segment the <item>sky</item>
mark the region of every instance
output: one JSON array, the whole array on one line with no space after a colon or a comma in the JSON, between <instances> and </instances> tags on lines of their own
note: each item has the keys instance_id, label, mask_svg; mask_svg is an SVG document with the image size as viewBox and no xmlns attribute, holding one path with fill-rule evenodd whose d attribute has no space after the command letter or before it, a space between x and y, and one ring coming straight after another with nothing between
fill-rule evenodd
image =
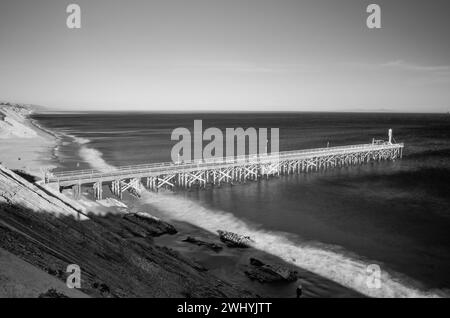
<instances>
[{"instance_id":1,"label":"sky","mask_svg":"<svg viewBox=\"0 0 450 318\"><path fill-rule=\"evenodd\" d=\"M35 104L66 110L218 111L371 111L404 112L450 112L450 44L448 32L450 28L450 0L421 1L413 0L202 0L74 0L70 1L54 0L0 0L0 100ZM366 8L371 2L381 6L381 29L368 29ZM72 2L81 7L81 29L68 29L66 8Z\"/></svg>"}]
</instances>

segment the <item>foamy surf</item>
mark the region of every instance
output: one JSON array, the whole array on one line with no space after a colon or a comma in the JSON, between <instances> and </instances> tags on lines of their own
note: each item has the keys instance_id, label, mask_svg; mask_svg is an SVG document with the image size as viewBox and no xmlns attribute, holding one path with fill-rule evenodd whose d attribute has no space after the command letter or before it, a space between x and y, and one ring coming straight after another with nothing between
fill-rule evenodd
<instances>
[{"instance_id":1,"label":"foamy surf","mask_svg":"<svg viewBox=\"0 0 450 318\"><path fill-rule=\"evenodd\" d=\"M103 172L113 171L117 168L108 164L103 158L103 154L99 151L95 149L85 146L91 141L88 139L71 135L67 135L75 140L74 141L80 145L79 154L82 159L86 162L94 169Z\"/></svg>"},{"instance_id":2,"label":"foamy surf","mask_svg":"<svg viewBox=\"0 0 450 318\"><path fill-rule=\"evenodd\" d=\"M112 171L116 169L114 166L107 164L105 160L103 159L102 154L101 152L95 149L89 148L85 146L82 146L79 151L79 155L84 161L88 162L91 167L96 170L104 172Z\"/></svg>"},{"instance_id":3,"label":"foamy surf","mask_svg":"<svg viewBox=\"0 0 450 318\"><path fill-rule=\"evenodd\" d=\"M90 142L90 140L86 138L79 137L68 135L71 137L79 144L82 145L86 144Z\"/></svg>"},{"instance_id":4,"label":"foamy surf","mask_svg":"<svg viewBox=\"0 0 450 318\"><path fill-rule=\"evenodd\" d=\"M397 275L381 270L381 287L377 289L369 288L367 268L371 263L343 254L334 251L324 246L320 248L306 244L295 243L287 238L287 234L258 229L241 220L230 213L208 209L193 201L168 194L157 194L146 191L141 198L147 203L156 207L169 218L190 223L213 233L221 229L251 236L255 241L254 247L260 250L279 257L285 261L333 281L371 297L439 297L444 295L439 291L422 291L399 279Z\"/></svg>"}]
</instances>

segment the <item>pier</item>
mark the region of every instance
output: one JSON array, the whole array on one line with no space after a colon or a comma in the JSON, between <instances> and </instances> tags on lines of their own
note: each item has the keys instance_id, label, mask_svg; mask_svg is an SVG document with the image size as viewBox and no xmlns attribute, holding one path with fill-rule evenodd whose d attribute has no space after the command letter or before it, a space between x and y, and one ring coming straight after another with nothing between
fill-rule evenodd
<instances>
[{"instance_id":1,"label":"pier","mask_svg":"<svg viewBox=\"0 0 450 318\"><path fill-rule=\"evenodd\" d=\"M75 198L80 198L82 186L93 187L95 200L100 200L103 196L103 185L109 185L111 192L120 199L125 190L138 195L144 187L152 191L157 191L162 188L174 190L178 188L189 188L196 187L205 188L209 185L216 186L226 183L230 184L241 183L275 176L305 173L327 169L402 158L404 143L392 143L391 130L389 141L373 141L369 144L364 144L289 151L260 155L250 155L235 157L226 157L219 159L206 159L180 163L167 162L127 166L121 166L109 171L87 170L82 170L58 172L47 172L45 176L45 184L56 185L59 189L71 187Z\"/></svg>"}]
</instances>

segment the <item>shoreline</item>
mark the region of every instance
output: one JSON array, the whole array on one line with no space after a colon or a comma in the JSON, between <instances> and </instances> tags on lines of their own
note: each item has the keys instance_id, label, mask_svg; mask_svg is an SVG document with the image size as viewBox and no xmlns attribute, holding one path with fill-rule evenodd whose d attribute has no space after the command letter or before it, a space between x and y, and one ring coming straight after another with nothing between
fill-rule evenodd
<instances>
[{"instance_id":1,"label":"shoreline","mask_svg":"<svg viewBox=\"0 0 450 318\"><path fill-rule=\"evenodd\" d=\"M31 116L35 111L26 106L12 106L0 104L0 115L4 116L0 130L0 162L9 169L22 171L35 177L41 179L44 171L53 169L57 167L57 157L54 150L59 146L60 138L55 134L40 126Z\"/></svg>"}]
</instances>

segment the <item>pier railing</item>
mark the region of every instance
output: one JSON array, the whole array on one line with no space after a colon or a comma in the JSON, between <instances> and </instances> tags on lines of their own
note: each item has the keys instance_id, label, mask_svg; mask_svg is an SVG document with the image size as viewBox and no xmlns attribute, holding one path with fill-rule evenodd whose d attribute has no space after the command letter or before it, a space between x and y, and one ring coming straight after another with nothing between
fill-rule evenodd
<instances>
[{"instance_id":1,"label":"pier railing","mask_svg":"<svg viewBox=\"0 0 450 318\"><path fill-rule=\"evenodd\" d=\"M91 181L102 180L106 181L118 178L135 177L158 175L188 171L193 171L251 164L261 164L270 163L276 161L305 159L337 155L342 155L356 153L404 148L403 142L394 144L386 142L381 144L366 144L321 148L298 150L259 155L260 154L220 158L195 160L176 163L172 162L153 163L136 165L120 166L113 169L100 171L94 169L57 172L49 173L46 177L46 183L59 182L66 182L76 181L86 183Z\"/></svg>"}]
</instances>

